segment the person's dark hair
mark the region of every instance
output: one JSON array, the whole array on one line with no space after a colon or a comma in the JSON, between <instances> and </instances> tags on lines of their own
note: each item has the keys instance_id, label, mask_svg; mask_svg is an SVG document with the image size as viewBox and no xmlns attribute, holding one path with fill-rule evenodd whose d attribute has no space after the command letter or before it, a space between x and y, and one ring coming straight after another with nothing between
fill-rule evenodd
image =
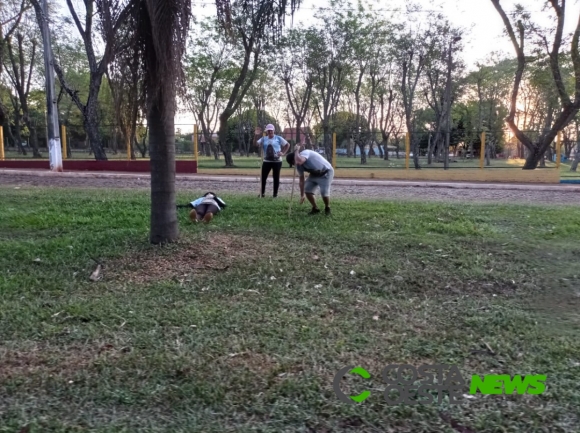
<instances>
[{"instance_id":1,"label":"person's dark hair","mask_svg":"<svg viewBox=\"0 0 580 433\"><path fill-rule=\"evenodd\" d=\"M293 152L286 154L286 160L290 167L291 169L295 163L295 157L294 152Z\"/></svg>"}]
</instances>

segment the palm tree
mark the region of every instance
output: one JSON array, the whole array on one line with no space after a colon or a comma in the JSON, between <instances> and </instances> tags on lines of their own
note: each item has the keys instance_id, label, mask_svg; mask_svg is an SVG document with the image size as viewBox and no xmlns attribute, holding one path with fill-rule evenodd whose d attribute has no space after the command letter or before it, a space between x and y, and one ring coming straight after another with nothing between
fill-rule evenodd
<instances>
[{"instance_id":1,"label":"palm tree","mask_svg":"<svg viewBox=\"0 0 580 433\"><path fill-rule=\"evenodd\" d=\"M149 129L151 176L151 208L150 243L159 244L175 241L179 235L175 196L175 153L174 120L177 92L182 90L183 74L181 61L186 47L186 38L189 26L191 0L131 0L136 2L133 15L127 23L127 30L134 38L134 43L128 46L138 50L142 60L142 75L146 94L147 122ZM262 17L266 9L270 19L263 20L265 33L273 39L280 36L288 6L293 14L301 0L215 0L219 22L228 33L232 30L232 10L242 11L248 17L257 12Z\"/></svg>"},{"instance_id":2,"label":"palm tree","mask_svg":"<svg viewBox=\"0 0 580 433\"><path fill-rule=\"evenodd\" d=\"M181 62L185 49L190 16L190 0L134 0L137 4L132 18L128 23L135 41L133 48L138 50L141 57L142 75L146 95L147 123L149 130L151 181L151 200L150 243L157 244L175 241L179 236L175 194L175 142L174 121L177 91L181 88L182 73Z\"/></svg>"}]
</instances>

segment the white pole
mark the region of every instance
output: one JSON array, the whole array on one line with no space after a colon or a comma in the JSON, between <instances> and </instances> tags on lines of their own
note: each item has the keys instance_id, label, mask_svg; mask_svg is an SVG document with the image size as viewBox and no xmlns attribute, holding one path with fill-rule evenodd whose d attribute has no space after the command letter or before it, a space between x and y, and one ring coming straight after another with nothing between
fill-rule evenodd
<instances>
[{"instance_id":1,"label":"white pole","mask_svg":"<svg viewBox=\"0 0 580 433\"><path fill-rule=\"evenodd\" d=\"M47 116L48 144L49 150L50 170L58 172L62 172L63 168L57 105L55 90L54 61L51 44L50 32L48 22L48 9L47 0L42 0L39 20L41 25L41 31L43 40L45 73L46 83L46 99L47 103L46 110Z\"/></svg>"}]
</instances>

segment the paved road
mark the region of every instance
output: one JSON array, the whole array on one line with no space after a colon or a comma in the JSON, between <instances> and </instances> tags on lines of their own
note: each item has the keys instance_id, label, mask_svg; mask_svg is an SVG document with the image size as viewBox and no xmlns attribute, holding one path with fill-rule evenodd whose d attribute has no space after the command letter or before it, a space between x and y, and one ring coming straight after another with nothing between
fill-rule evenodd
<instances>
[{"instance_id":1,"label":"paved road","mask_svg":"<svg viewBox=\"0 0 580 433\"><path fill-rule=\"evenodd\" d=\"M337 179L332 188L332 196L369 199L406 200L458 202L520 204L547 204L580 206L580 187L561 185L504 185L482 184L441 184L418 182L395 182ZM0 186L50 186L62 188L103 188L146 189L150 187L149 175L90 173L65 173L61 174L46 172L0 170ZM207 191L252 194L258 195L259 187L257 178L197 176L178 176L176 182L179 191L192 191L193 195ZM280 197L289 197L291 189L291 179L283 179L280 189ZM267 195L272 193L271 177L267 189Z\"/></svg>"}]
</instances>

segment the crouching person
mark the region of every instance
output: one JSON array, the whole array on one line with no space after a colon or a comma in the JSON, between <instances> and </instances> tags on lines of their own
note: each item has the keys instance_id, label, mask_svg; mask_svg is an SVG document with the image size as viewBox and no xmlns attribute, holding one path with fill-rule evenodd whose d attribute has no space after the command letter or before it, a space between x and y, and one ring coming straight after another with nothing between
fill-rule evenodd
<instances>
[{"instance_id":1,"label":"crouching person","mask_svg":"<svg viewBox=\"0 0 580 433\"><path fill-rule=\"evenodd\" d=\"M321 212L317 205L314 195L318 187L325 206L325 215L331 215L330 200L331 185L334 177L334 170L331 164L323 157L319 153L309 150L302 150L298 144L293 152L288 154L286 159L291 168L296 164L296 170L299 175L300 194L301 194L300 205L307 198L312 206L312 209L309 214L317 214ZM305 181L305 172L309 173L308 177Z\"/></svg>"},{"instance_id":2,"label":"crouching person","mask_svg":"<svg viewBox=\"0 0 580 433\"><path fill-rule=\"evenodd\" d=\"M206 194L186 205L177 206L182 209L183 207L192 209L189 214L190 220L195 223L202 221L207 224L212 220L214 216L226 207L226 203L212 192L207 192Z\"/></svg>"}]
</instances>

